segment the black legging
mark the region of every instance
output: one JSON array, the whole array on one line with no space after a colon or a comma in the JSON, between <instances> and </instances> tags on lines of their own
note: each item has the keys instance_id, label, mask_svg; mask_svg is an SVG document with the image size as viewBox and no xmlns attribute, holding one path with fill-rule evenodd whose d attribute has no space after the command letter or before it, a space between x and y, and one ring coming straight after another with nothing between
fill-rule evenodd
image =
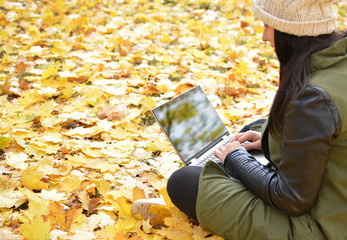
<instances>
[{"instance_id":1,"label":"black legging","mask_svg":"<svg viewBox=\"0 0 347 240\"><path fill-rule=\"evenodd\" d=\"M197 198L199 178L202 168L197 166L186 166L179 169L174 172L170 177L167 184L167 190L173 204L183 212L193 219L198 222L197 220L195 207Z\"/></svg>"},{"instance_id":2,"label":"black legging","mask_svg":"<svg viewBox=\"0 0 347 240\"><path fill-rule=\"evenodd\" d=\"M199 178L202 168L197 166L186 166L179 169L174 172L170 177L167 184L167 190L173 204L183 212L193 219L198 222L196 215L196 209L195 209L197 197L198 190ZM243 127L239 132L245 132L249 130L252 125L263 124L265 121L265 119L261 119Z\"/></svg>"}]
</instances>

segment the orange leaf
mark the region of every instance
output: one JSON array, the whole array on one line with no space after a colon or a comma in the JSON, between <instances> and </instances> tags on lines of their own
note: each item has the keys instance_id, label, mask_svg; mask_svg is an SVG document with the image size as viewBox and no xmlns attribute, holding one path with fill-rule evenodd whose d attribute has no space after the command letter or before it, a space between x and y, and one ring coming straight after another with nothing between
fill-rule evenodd
<instances>
[{"instance_id":1,"label":"orange leaf","mask_svg":"<svg viewBox=\"0 0 347 240\"><path fill-rule=\"evenodd\" d=\"M20 74L20 75L24 73L26 70L27 66L24 62L20 62L15 65L15 69L16 73Z\"/></svg>"},{"instance_id":2,"label":"orange leaf","mask_svg":"<svg viewBox=\"0 0 347 240\"><path fill-rule=\"evenodd\" d=\"M101 63L101 64L98 65L98 69L99 71L103 71L105 66L105 65Z\"/></svg>"},{"instance_id":3,"label":"orange leaf","mask_svg":"<svg viewBox=\"0 0 347 240\"><path fill-rule=\"evenodd\" d=\"M89 79L89 77L85 76L81 75L83 76L75 77L68 77L68 81L73 82L80 83L84 83L88 81Z\"/></svg>"},{"instance_id":4,"label":"orange leaf","mask_svg":"<svg viewBox=\"0 0 347 240\"><path fill-rule=\"evenodd\" d=\"M245 28L250 25L248 24L250 23L244 22L246 21L241 21L241 28Z\"/></svg>"},{"instance_id":5,"label":"orange leaf","mask_svg":"<svg viewBox=\"0 0 347 240\"><path fill-rule=\"evenodd\" d=\"M194 85L189 83L184 83L186 84L181 84L177 87L175 91L177 95L178 94L179 96L179 94L183 94L182 93L187 91L193 87L194 87Z\"/></svg>"},{"instance_id":6,"label":"orange leaf","mask_svg":"<svg viewBox=\"0 0 347 240\"><path fill-rule=\"evenodd\" d=\"M122 56L127 56L128 54L128 50L124 47L120 45L119 44L118 51L121 57Z\"/></svg>"},{"instance_id":7,"label":"orange leaf","mask_svg":"<svg viewBox=\"0 0 347 240\"><path fill-rule=\"evenodd\" d=\"M30 89L29 84L29 82L28 82L22 78L20 77L18 80L19 86L22 90L26 90Z\"/></svg>"},{"instance_id":8,"label":"orange leaf","mask_svg":"<svg viewBox=\"0 0 347 240\"><path fill-rule=\"evenodd\" d=\"M52 226L59 226L62 230L67 231L69 230L72 224L76 218L82 214L82 208L76 207L67 210L62 206L56 202L54 202L50 204L49 209L50 213L49 218L51 222Z\"/></svg>"},{"instance_id":9,"label":"orange leaf","mask_svg":"<svg viewBox=\"0 0 347 240\"><path fill-rule=\"evenodd\" d=\"M117 233L116 233L113 239L115 240L126 239L125 234L124 232L119 232Z\"/></svg>"},{"instance_id":10,"label":"orange leaf","mask_svg":"<svg viewBox=\"0 0 347 240\"><path fill-rule=\"evenodd\" d=\"M119 46L121 46L127 50L128 51L130 51L132 48L132 44L129 40L125 39L124 39L120 37L119 39L118 37L118 42Z\"/></svg>"},{"instance_id":11,"label":"orange leaf","mask_svg":"<svg viewBox=\"0 0 347 240\"><path fill-rule=\"evenodd\" d=\"M146 198L144 190L136 186L136 187L133 188L133 202L134 202L139 199L144 199Z\"/></svg>"},{"instance_id":12,"label":"orange leaf","mask_svg":"<svg viewBox=\"0 0 347 240\"><path fill-rule=\"evenodd\" d=\"M10 91L11 86L11 82L7 80L6 80L2 87L2 94L7 95L9 95L13 93L13 92Z\"/></svg>"}]
</instances>

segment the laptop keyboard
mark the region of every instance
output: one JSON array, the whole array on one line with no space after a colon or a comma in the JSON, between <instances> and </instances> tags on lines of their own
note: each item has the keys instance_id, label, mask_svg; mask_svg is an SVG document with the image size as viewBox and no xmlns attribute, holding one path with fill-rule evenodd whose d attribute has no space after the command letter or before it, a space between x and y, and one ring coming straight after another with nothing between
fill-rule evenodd
<instances>
[{"instance_id":1,"label":"laptop keyboard","mask_svg":"<svg viewBox=\"0 0 347 240\"><path fill-rule=\"evenodd\" d=\"M214 153L212 153L206 156L204 156L204 158L199 159L198 164L196 165L200 166L204 166L208 161L213 161L218 164L221 163L217 157L216 157Z\"/></svg>"},{"instance_id":2,"label":"laptop keyboard","mask_svg":"<svg viewBox=\"0 0 347 240\"><path fill-rule=\"evenodd\" d=\"M220 147L224 146L230 142L233 137L234 136L229 135L222 141L216 145L199 158L197 162L193 164L195 165L203 167L208 161L213 161L218 164L221 165L221 163L217 157L215 156L214 152L215 150L220 148Z\"/></svg>"}]
</instances>

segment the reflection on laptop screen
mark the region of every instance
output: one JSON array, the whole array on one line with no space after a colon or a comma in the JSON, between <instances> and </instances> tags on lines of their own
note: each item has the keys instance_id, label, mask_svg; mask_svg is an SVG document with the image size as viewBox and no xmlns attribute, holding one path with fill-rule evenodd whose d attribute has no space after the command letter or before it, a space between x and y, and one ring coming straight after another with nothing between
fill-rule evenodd
<instances>
[{"instance_id":1,"label":"reflection on laptop screen","mask_svg":"<svg viewBox=\"0 0 347 240\"><path fill-rule=\"evenodd\" d=\"M219 137L227 133L227 130L201 88L198 86L164 104L154 109L153 108L153 113L164 130L172 143L183 160L186 161L193 157L204 148L206 147Z\"/></svg>"}]
</instances>

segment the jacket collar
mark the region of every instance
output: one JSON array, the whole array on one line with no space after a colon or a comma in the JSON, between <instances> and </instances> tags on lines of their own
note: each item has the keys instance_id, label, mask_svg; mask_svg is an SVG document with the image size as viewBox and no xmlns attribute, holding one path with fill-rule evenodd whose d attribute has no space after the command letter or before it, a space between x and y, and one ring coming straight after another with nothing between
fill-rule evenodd
<instances>
[{"instance_id":1,"label":"jacket collar","mask_svg":"<svg viewBox=\"0 0 347 240\"><path fill-rule=\"evenodd\" d=\"M339 40L333 44L331 46L316 53L311 57L311 72L313 72L322 69L327 68L345 59L347 59L347 37L344 38Z\"/></svg>"}]
</instances>

